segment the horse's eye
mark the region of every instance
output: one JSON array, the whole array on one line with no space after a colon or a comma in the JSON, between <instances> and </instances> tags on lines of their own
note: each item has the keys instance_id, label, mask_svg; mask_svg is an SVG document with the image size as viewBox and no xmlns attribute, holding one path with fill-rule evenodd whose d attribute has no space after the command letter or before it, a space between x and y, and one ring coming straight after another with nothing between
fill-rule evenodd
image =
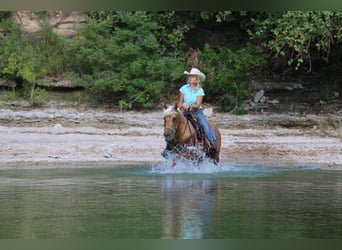
<instances>
[{"instance_id":1,"label":"horse's eye","mask_svg":"<svg viewBox=\"0 0 342 250\"><path fill-rule=\"evenodd\" d=\"M174 124L177 120L177 119L175 116L172 120Z\"/></svg>"}]
</instances>

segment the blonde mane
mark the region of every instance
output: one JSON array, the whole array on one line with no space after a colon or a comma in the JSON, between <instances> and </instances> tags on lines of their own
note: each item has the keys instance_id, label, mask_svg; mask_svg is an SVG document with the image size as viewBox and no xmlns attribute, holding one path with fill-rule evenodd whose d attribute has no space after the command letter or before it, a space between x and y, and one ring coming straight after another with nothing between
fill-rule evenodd
<instances>
[{"instance_id":1,"label":"blonde mane","mask_svg":"<svg viewBox=\"0 0 342 250\"><path fill-rule=\"evenodd\" d=\"M168 108L166 109L164 109L163 116L164 117L175 114L177 114L181 111L180 110L178 107L176 111L174 110L174 106L168 106Z\"/></svg>"}]
</instances>

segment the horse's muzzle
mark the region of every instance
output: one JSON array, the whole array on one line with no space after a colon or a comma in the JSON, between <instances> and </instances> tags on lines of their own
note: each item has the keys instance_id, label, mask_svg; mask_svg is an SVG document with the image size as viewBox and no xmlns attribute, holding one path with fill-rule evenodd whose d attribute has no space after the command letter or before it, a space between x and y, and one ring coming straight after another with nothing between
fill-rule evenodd
<instances>
[{"instance_id":1,"label":"horse's muzzle","mask_svg":"<svg viewBox=\"0 0 342 250\"><path fill-rule=\"evenodd\" d=\"M169 128L165 128L164 131L164 135L165 141L169 142L173 140L175 137L175 131Z\"/></svg>"}]
</instances>

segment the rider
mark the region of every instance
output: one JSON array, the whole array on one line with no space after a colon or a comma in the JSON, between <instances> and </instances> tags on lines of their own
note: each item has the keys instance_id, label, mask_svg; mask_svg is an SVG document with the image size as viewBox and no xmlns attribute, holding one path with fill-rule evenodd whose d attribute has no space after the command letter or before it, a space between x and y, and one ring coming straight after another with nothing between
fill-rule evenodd
<instances>
[{"instance_id":1,"label":"rider","mask_svg":"<svg viewBox=\"0 0 342 250\"><path fill-rule=\"evenodd\" d=\"M193 114L197 115L199 123L200 123L207 138L210 143L210 148L208 154L213 157L217 151L214 143L216 139L216 135L212 128L209 126L208 122L205 117L203 111L202 103L205 93L199 82L203 82L206 78L206 77L200 70L196 68L192 68L189 72L184 70L184 74L189 76L188 77L187 83L182 86L179 90L180 91L179 96L179 101L178 106L185 111L190 110ZM165 149L161 156L166 157Z\"/></svg>"}]
</instances>

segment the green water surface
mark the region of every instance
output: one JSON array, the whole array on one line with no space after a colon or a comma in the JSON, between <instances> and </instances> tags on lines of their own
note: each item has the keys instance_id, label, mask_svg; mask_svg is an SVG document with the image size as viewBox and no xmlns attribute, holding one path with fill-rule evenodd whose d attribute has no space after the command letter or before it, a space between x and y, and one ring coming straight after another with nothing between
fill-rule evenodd
<instances>
[{"instance_id":1,"label":"green water surface","mask_svg":"<svg viewBox=\"0 0 342 250\"><path fill-rule=\"evenodd\" d=\"M325 171L315 168L303 168L237 167L231 166L214 171L180 172L165 171L148 166L136 166L104 167L98 166L94 168L65 168L0 170L0 238L23 239L108 238L119 239L123 238L146 239L197 239L201 238L212 239L314 239L342 239L342 173L338 171Z\"/></svg>"}]
</instances>

